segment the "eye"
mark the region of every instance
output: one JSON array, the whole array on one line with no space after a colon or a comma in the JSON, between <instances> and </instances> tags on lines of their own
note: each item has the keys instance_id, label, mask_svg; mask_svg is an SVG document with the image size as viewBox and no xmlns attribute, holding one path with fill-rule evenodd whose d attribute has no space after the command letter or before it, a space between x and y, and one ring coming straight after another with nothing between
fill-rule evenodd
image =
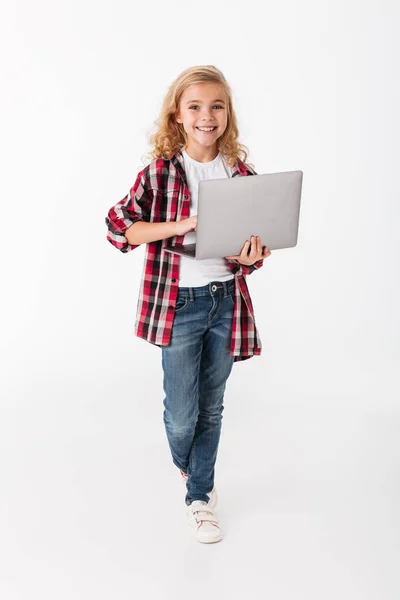
<instances>
[{"instance_id":1,"label":"eye","mask_svg":"<svg viewBox=\"0 0 400 600\"><path fill-rule=\"evenodd\" d=\"M195 107L199 105L192 105L188 108L191 109ZM222 109L224 108L224 107L220 105L215 105L213 106L217 106Z\"/></svg>"}]
</instances>

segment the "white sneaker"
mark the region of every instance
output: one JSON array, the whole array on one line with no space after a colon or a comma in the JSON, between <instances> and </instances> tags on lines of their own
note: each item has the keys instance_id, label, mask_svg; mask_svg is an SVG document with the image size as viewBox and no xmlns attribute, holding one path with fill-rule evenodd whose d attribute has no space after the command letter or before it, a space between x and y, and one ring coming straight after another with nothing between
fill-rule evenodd
<instances>
[{"instance_id":1,"label":"white sneaker","mask_svg":"<svg viewBox=\"0 0 400 600\"><path fill-rule=\"evenodd\" d=\"M208 493L207 496L208 495L210 499L208 502L208 506L212 508L214 510L216 509L218 501L217 491L215 485L211 492Z\"/></svg>"},{"instance_id":2,"label":"white sneaker","mask_svg":"<svg viewBox=\"0 0 400 600\"><path fill-rule=\"evenodd\" d=\"M212 507L211 508L215 509L217 505L218 499L216 487L214 485L214 488L210 491L212 492L207 493L210 499L207 504ZM188 475L182 471L180 468L180 472L183 479L183 482L186 483L187 478L188 480Z\"/></svg>"},{"instance_id":3,"label":"white sneaker","mask_svg":"<svg viewBox=\"0 0 400 600\"><path fill-rule=\"evenodd\" d=\"M219 525L218 518L210 504L200 500L195 500L187 507L187 514L189 523L198 541L204 543L211 543L220 541L222 538L222 533Z\"/></svg>"}]
</instances>

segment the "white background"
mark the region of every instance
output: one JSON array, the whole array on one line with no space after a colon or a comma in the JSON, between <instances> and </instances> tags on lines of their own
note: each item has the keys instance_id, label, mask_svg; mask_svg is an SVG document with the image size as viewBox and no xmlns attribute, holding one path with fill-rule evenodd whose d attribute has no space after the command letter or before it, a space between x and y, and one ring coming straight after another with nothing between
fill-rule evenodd
<instances>
[{"instance_id":1,"label":"white background","mask_svg":"<svg viewBox=\"0 0 400 600\"><path fill-rule=\"evenodd\" d=\"M393 600L399 598L400 523L399 362L399 51L399 4L393 1L171 2L3 1L1 12L1 259L0 594L4 600L87 600L240 598L283 600ZM304 176L298 247L273 252L261 269L247 278L263 343L263 355L235 365L225 394L225 408L216 475L223 542L211 545L199 544L187 529L184 483L171 460L163 423L161 351L132 334L145 246L124 255L106 241L105 215L130 190L148 147L148 139L168 86L184 68L210 63L222 70L231 86L242 141L258 173L302 169Z\"/></svg>"}]
</instances>

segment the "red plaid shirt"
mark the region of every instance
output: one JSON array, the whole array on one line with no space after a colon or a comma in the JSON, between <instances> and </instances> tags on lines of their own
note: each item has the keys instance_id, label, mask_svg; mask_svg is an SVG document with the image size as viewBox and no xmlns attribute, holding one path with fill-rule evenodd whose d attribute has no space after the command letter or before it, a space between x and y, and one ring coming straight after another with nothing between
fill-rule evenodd
<instances>
[{"instance_id":1,"label":"red plaid shirt","mask_svg":"<svg viewBox=\"0 0 400 600\"><path fill-rule=\"evenodd\" d=\"M129 226L138 221L157 222L176 221L190 217L190 194L184 167L184 158L179 150L171 159L157 158L138 173L135 183L126 196L110 209L105 220L107 227L107 240L121 252L126 253L138 247L129 243L123 234ZM176 236L162 240L159 240L146 244L143 274L141 278L134 334L158 346L169 344L173 324L179 284L179 272L180 256L162 250L168 242L178 246L183 244L184 236ZM261 353L262 345L256 325L253 307L245 277L263 265L262 259L250 266L243 265L234 260L226 259L235 278L235 298L230 353L236 361L245 360ZM253 175L257 172L237 158L232 170L232 177Z\"/></svg>"}]
</instances>

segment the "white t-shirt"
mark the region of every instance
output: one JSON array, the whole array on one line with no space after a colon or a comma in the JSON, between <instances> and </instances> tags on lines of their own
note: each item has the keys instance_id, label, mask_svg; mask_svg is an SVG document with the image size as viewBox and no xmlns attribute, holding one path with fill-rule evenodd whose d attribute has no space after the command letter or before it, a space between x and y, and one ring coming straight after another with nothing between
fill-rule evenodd
<instances>
[{"instance_id":1,"label":"white t-shirt","mask_svg":"<svg viewBox=\"0 0 400 600\"><path fill-rule=\"evenodd\" d=\"M179 287L198 287L203 286L212 281L226 281L234 278L227 261L225 258L216 258L197 260L182 256L180 256L180 272ZM190 216L197 215L198 197L198 185L200 181L207 179L214 179L232 176L232 170L227 164L223 155L220 152L217 157L211 161L203 163L195 160L187 154L186 150L182 149L184 160L185 171L191 198L190 211ZM191 231L184 236L183 244L196 243L197 232Z\"/></svg>"}]
</instances>

